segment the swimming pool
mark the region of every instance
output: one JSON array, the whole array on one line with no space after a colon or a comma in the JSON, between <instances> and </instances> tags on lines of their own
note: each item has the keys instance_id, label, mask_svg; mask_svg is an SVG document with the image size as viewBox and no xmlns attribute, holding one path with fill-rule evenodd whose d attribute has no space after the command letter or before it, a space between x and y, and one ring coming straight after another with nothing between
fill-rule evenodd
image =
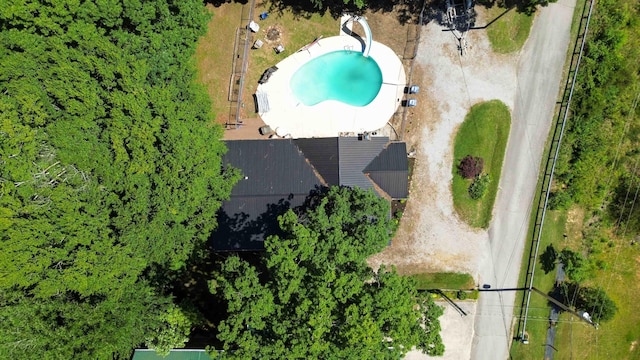
<instances>
[{"instance_id":1,"label":"swimming pool","mask_svg":"<svg viewBox=\"0 0 640 360\"><path fill-rule=\"evenodd\" d=\"M294 138L331 137L343 134L352 134L376 131L382 129L400 106L406 84L406 77L401 60L392 49L376 41L372 41L368 57L362 56L362 41L351 36L342 35L323 38L283 59L276 64L278 70L274 72L267 82L258 85L256 91L256 100L259 95L265 107L256 109L261 119L273 129L278 129ZM352 66L326 66L334 63L341 64L340 56ZM369 66L374 68L371 70L363 70ZM353 49L350 54L344 49ZM330 60L336 55L339 60ZM348 72L355 67L358 71ZM334 88L325 88L331 84Z\"/></svg>"},{"instance_id":2,"label":"swimming pool","mask_svg":"<svg viewBox=\"0 0 640 360\"><path fill-rule=\"evenodd\" d=\"M346 50L340 50L327 53L311 60L300 67L292 76L290 82L290 87L296 99L306 106L312 106L327 100L335 100L353 106L365 106L372 102L379 93L382 83L382 73L376 61L369 57L363 56L361 52Z\"/></svg>"}]
</instances>

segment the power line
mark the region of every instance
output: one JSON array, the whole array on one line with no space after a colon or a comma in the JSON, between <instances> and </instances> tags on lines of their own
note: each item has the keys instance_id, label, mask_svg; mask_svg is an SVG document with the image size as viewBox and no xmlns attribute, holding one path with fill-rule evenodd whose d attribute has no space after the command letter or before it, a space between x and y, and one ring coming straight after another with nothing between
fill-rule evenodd
<instances>
[{"instance_id":1,"label":"power line","mask_svg":"<svg viewBox=\"0 0 640 360\"><path fill-rule=\"evenodd\" d=\"M640 157L636 157L636 161L634 167L631 180L628 188L618 220L615 226L617 228L620 224L626 205L627 200L632 188L634 179L637 178L637 170L640 158ZM630 218L633 212L640 188L640 182L639 180L634 197L621 238L624 239L628 226ZM614 267L611 272L606 286L605 295L609 290L612 282L613 276L616 272ZM613 266L617 265L622 246L618 246L616 250L616 254ZM640 95L640 91L633 105L633 110L630 114L634 114ZM604 305L602 301L597 312L598 318L602 313ZM596 334L595 342L597 346L598 335ZM596 351L596 359L599 355Z\"/></svg>"},{"instance_id":2,"label":"power line","mask_svg":"<svg viewBox=\"0 0 640 360\"><path fill-rule=\"evenodd\" d=\"M628 215L624 230L622 235L623 239L626 234L631 217L631 214L632 216L636 201L638 197L638 194L640 190L640 182L638 182L638 184L636 188L636 192L634 196L634 200L633 201L630 209Z\"/></svg>"},{"instance_id":3,"label":"power line","mask_svg":"<svg viewBox=\"0 0 640 360\"><path fill-rule=\"evenodd\" d=\"M568 77L562 101L563 105L560 109L558 120L562 114L562 120L560 125L560 129L553 158L548 176L548 182L545 190L545 182L543 177L544 200L539 222L536 215L536 220L537 224L534 227L534 233L532 246L533 254L530 253L527 274L525 278L525 284L529 289L525 297L526 305L524 312L525 317L522 322L522 327L518 329L520 338L524 340L526 331L527 314L532 292L535 272L535 265L531 266L531 260L536 261L538 258L539 247L542 234L542 230L549 201L550 192L560 148L572 101L575 86L586 42L591 17L596 0L591 0L589 6L588 14L587 14L577 59L574 68L572 57L570 68L573 68L573 75L570 79L571 83L568 95L565 102L565 97L569 81ZM587 8L586 3L583 9L583 16L579 25L581 27L584 19L584 12ZM545 178L549 162L550 158L549 156L545 170ZM550 157L553 149L553 141L549 151ZM578 43L577 39L574 48L574 55ZM541 195L538 206L538 212L542 199ZM564 105L564 115L561 111ZM558 129L558 123L556 123L556 132ZM537 229L537 237L535 234ZM580 32L577 36L580 37Z\"/></svg>"},{"instance_id":4,"label":"power line","mask_svg":"<svg viewBox=\"0 0 640 360\"><path fill-rule=\"evenodd\" d=\"M618 219L614 226L614 228L618 228L618 227L621 223L628 198L632 188L635 177L636 176L632 176L631 180L626 193L625 198L622 204L622 208L619 215ZM640 158L639 156L636 160L634 167L633 173L633 175L637 174L638 162Z\"/></svg>"},{"instance_id":5,"label":"power line","mask_svg":"<svg viewBox=\"0 0 640 360\"><path fill-rule=\"evenodd\" d=\"M633 173L634 175L628 188L623 205L616 227L619 225L623 215L627 200L632 188L633 184L633 179L637 177L636 174L640 158L640 157L637 157L635 164ZM622 246L618 246L616 250L616 254L615 259L613 264L614 268L609 275L609 280L605 288L605 293L608 293L613 279L613 276L616 272L615 267L618 263L619 256L622 248ZM630 217L636 202L638 195L638 190L640 190L640 182L639 182L629 214ZM599 317L602 313L604 303L601 303L597 313ZM626 225L624 231L621 237L622 239L626 234L627 227ZM628 226L628 220L627 223Z\"/></svg>"},{"instance_id":6,"label":"power line","mask_svg":"<svg viewBox=\"0 0 640 360\"><path fill-rule=\"evenodd\" d=\"M633 118L639 101L640 101L640 90L634 100L631 108L626 118L624 127L619 139L618 144L614 158L614 160L609 171L609 175L605 189L605 194L608 194L613 177L613 173L617 164L619 158L619 154L622 147L623 142L629 127L631 118ZM602 207L606 198L606 196L603 200Z\"/></svg>"}]
</instances>

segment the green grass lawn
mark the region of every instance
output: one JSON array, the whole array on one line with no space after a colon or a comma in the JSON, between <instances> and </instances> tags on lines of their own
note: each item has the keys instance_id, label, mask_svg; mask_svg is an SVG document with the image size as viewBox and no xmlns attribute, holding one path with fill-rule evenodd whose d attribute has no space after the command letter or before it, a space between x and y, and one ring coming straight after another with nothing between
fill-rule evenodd
<instances>
[{"instance_id":1,"label":"green grass lawn","mask_svg":"<svg viewBox=\"0 0 640 360\"><path fill-rule=\"evenodd\" d=\"M580 321L569 314L563 314L561 320L568 321L560 323L556 340L558 359L640 359L640 306L636 295L640 292L640 248L636 245L631 245L629 240L612 238L613 242L611 247L608 241L601 246L601 252L591 256L595 259L604 261L606 268L596 272L595 278L589 282L590 286L601 286L617 305L618 312L612 320L600 324L598 330Z\"/></svg>"},{"instance_id":2,"label":"green grass lawn","mask_svg":"<svg viewBox=\"0 0 640 360\"><path fill-rule=\"evenodd\" d=\"M550 309L546 298L534 292L531 295L526 330L529 336L529 344L525 345L519 342L513 342L510 353L513 359L543 359L546 334L549 324L548 318ZM547 211L539 248L539 254L543 253L548 245L552 244L556 251L560 251L564 246L564 239L563 235L566 231L566 211ZM535 265L534 287L546 293L552 290L555 282L555 270L545 273L539 260ZM528 235L520 275L519 284L524 284L531 241L531 235ZM514 316L519 317L523 296L526 296L526 292L520 292L516 298Z\"/></svg>"},{"instance_id":3,"label":"green grass lawn","mask_svg":"<svg viewBox=\"0 0 640 360\"><path fill-rule=\"evenodd\" d=\"M250 50L249 66L245 80L244 98L246 103L251 103L251 97L257 87L259 79L264 71L298 50L320 36L327 37L339 35L339 20L331 17L329 11L322 15L316 13L310 14L306 17L297 16L289 10L270 12L267 18L258 22L261 29L254 35L254 39L261 39L265 43L261 48ZM257 4L254 12L258 14L269 10L269 2ZM270 30L279 32L280 40L269 42L267 36ZM284 52L277 55L273 48L281 43L285 48ZM248 117L256 116L253 107L246 108Z\"/></svg>"},{"instance_id":4,"label":"green grass lawn","mask_svg":"<svg viewBox=\"0 0 640 360\"><path fill-rule=\"evenodd\" d=\"M212 112L217 123L224 124L228 119L229 112L228 89L232 71L233 49L233 44L237 27L239 26L242 12L242 4L233 2L216 7L207 4L207 11L211 13L212 17L208 25L207 33L199 40L195 56L198 71L197 80L206 87L207 92L212 102Z\"/></svg>"},{"instance_id":5,"label":"green grass lawn","mask_svg":"<svg viewBox=\"0 0 640 360\"><path fill-rule=\"evenodd\" d=\"M476 104L471 109L457 133L454 147L453 176L452 188L454 205L458 213L465 222L475 227L486 228L490 224L492 210L496 195L509 133L511 119L509 110L504 103L497 100ZM464 179L458 173L457 167L461 159L468 155L483 157L484 163L484 173L490 174L491 180L487 194L481 200L475 200L470 197L468 190L471 180Z\"/></svg>"},{"instance_id":6,"label":"green grass lawn","mask_svg":"<svg viewBox=\"0 0 640 360\"><path fill-rule=\"evenodd\" d=\"M517 51L521 49L529 35L534 16L518 12L515 8L506 9L501 7L496 6L487 10L488 22L497 19L487 27L487 35L494 51L498 53L509 53Z\"/></svg>"},{"instance_id":7,"label":"green grass lawn","mask_svg":"<svg viewBox=\"0 0 640 360\"><path fill-rule=\"evenodd\" d=\"M425 273L410 275L417 281L417 288L421 290L440 289L460 289L465 290L475 288L475 284L471 275L464 273L451 273L442 272L438 273Z\"/></svg>"},{"instance_id":8,"label":"green grass lawn","mask_svg":"<svg viewBox=\"0 0 640 360\"><path fill-rule=\"evenodd\" d=\"M598 247L597 253L591 255L593 259L602 261L606 264L605 269L596 271L595 277L584 285L602 287L618 306L618 312L612 321L600 324L598 331L569 313L561 314L554 346L558 350L555 354L555 359L640 359L640 307L636 297L640 290L640 248L636 245L631 245L628 240L614 239L611 247L609 240ZM547 317L549 313L546 299L534 293L531 297L531 305L526 329L529 336L529 344L525 345L518 342L513 342L510 354L513 359L534 360L543 359L545 338L548 325ZM572 238L566 211L552 211L547 213L540 248L540 254L548 244L554 244L555 250L560 251L566 246L574 249L582 240ZM535 287L545 292L552 288L555 276L553 272L546 274L542 271L539 261L536 265ZM519 283L523 284L528 252L527 244ZM518 317L522 293L516 300L514 314ZM562 239L564 232L569 234L569 240Z\"/></svg>"}]
</instances>

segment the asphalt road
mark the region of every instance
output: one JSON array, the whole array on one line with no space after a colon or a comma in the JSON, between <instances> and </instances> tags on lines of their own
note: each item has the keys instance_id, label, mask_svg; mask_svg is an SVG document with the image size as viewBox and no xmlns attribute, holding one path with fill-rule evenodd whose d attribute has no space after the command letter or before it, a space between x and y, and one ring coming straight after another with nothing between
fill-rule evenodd
<instances>
[{"instance_id":1,"label":"asphalt road","mask_svg":"<svg viewBox=\"0 0 640 360\"><path fill-rule=\"evenodd\" d=\"M500 187L494 210L494 218L489 230L489 241L481 264L479 276L481 283L489 284L494 288L504 288L517 287L522 255L530 240L526 235L545 142L554 116L554 108L561 82L564 83L562 71L569 42L569 32L576 0L560 0L538 11L530 36L521 53L517 71L518 82L510 135L505 158ZM478 360L508 359L513 317L513 308L516 294L512 292L484 292L480 298L476 314L475 329L471 358Z\"/></svg>"}]
</instances>

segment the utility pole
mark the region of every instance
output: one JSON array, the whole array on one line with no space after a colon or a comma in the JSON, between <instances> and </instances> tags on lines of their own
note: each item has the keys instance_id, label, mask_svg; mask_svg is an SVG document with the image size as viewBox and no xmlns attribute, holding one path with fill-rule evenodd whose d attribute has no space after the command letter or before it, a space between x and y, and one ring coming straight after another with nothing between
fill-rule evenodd
<instances>
[{"instance_id":1,"label":"utility pole","mask_svg":"<svg viewBox=\"0 0 640 360\"><path fill-rule=\"evenodd\" d=\"M597 329L598 329L598 324L593 322L586 312L581 313L577 311L572 309L566 305L554 298L541 291L535 287L531 286L532 287L516 288L502 288L498 289L484 288L478 288L478 292L492 292L515 291L528 291L527 297L530 297L532 291L537 293L541 295L562 309L576 316L583 321ZM523 333L519 335L520 339L524 344L528 344L528 340L524 337L524 330Z\"/></svg>"}]
</instances>

